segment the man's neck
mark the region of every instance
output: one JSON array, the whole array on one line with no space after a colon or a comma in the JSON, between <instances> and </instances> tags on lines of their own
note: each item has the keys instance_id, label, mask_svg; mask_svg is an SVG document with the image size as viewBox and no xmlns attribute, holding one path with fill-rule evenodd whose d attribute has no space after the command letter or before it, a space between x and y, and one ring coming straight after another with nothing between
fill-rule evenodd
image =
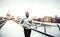
<instances>
[{"instance_id":1,"label":"man's neck","mask_svg":"<svg viewBox=\"0 0 60 37\"><path fill-rule=\"evenodd\" d=\"M26 16L26 18L29 18L29 16Z\"/></svg>"}]
</instances>

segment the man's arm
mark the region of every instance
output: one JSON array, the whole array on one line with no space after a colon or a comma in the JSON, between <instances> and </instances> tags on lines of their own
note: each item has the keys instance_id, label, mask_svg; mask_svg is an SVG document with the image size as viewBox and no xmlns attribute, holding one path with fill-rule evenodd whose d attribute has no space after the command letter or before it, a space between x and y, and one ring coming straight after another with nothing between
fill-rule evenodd
<instances>
[{"instance_id":1,"label":"man's arm","mask_svg":"<svg viewBox=\"0 0 60 37\"><path fill-rule=\"evenodd\" d=\"M24 23L24 19L19 23L23 24Z\"/></svg>"},{"instance_id":2,"label":"man's arm","mask_svg":"<svg viewBox=\"0 0 60 37\"><path fill-rule=\"evenodd\" d=\"M24 19L22 19L17 23L19 24L23 24L24 23Z\"/></svg>"},{"instance_id":3,"label":"man's arm","mask_svg":"<svg viewBox=\"0 0 60 37\"><path fill-rule=\"evenodd\" d=\"M27 21L25 21L27 27L31 27L32 25L32 20L31 19Z\"/></svg>"}]
</instances>

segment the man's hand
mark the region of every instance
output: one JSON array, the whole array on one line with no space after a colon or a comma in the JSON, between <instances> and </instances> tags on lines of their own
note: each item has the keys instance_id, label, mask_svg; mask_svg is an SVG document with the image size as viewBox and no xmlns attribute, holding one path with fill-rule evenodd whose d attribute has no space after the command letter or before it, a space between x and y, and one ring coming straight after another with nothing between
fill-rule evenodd
<instances>
[{"instance_id":1,"label":"man's hand","mask_svg":"<svg viewBox=\"0 0 60 37\"><path fill-rule=\"evenodd\" d=\"M23 26L21 27L25 28L27 27Z\"/></svg>"},{"instance_id":2,"label":"man's hand","mask_svg":"<svg viewBox=\"0 0 60 37\"><path fill-rule=\"evenodd\" d=\"M30 23L31 24L32 24L32 20L28 22Z\"/></svg>"}]
</instances>

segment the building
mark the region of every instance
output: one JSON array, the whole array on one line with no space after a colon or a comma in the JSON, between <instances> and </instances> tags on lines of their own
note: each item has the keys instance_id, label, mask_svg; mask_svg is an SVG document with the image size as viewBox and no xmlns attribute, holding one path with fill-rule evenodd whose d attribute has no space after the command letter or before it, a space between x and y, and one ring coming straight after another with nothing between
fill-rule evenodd
<instances>
[{"instance_id":1,"label":"building","mask_svg":"<svg viewBox=\"0 0 60 37\"><path fill-rule=\"evenodd\" d=\"M15 20L14 16L11 16L11 20L15 21L13 20Z\"/></svg>"},{"instance_id":2,"label":"building","mask_svg":"<svg viewBox=\"0 0 60 37\"><path fill-rule=\"evenodd\" d=\"M41 21L41 18L33 18L34 21Z\"/></svg>"},{"instance_id":3,"label":"building","mask_svg":"<svg viewBox=\"0 0 60 37\"><path fill-rule=\"evenodd\" d=\"M44 22L51 22L52 21L52 17L48 16L46 16L43 18Z\"/></svg>"},{"instance_id":4,"label":"building","mask_svg":"<svg viewBox=\"0 0 60 37\"><path fill-rule=\"evenodd\" d=\"M44 20L45 19L41 18L41 22L44 22Z\"/></svg>"},{"instance_id":5,"label":"building","mask_svg":"<svg viewBox=\"0 0 60 37\"><path fill-rule=\"evenodd\" d=\"M11 19L11 14L9 13L6 14L6 19L9 20Z\"/></svg>"},{"instance_id":6,"label":"building","mask_svg":"<svg viewBox=\"0 0 60 37\"><path fill-rule=\"evenodd\" d=\"M17 16L14 21L16 22L20 22L21 18L18 16Z\"/></svg>"},{"instance_id":7,"label":"building","mask_svg":"<svg viewBox=\"0 0 60 37\"><path fill-rule=\"evenodd\" d=\"M56 19L54 18L53 17L51 22L53 23L56 23Z\"/></svg>"},{"instance_id":8,"label":"building","mask_svg":"<svg viewBox=\"0 0 60 37\"><path fill-rule=\"evenodd\" d=\"M60 17L56 17L58 18L54 18L56 19L56 23L60 23Z\"/></svg>"}]
</instances>

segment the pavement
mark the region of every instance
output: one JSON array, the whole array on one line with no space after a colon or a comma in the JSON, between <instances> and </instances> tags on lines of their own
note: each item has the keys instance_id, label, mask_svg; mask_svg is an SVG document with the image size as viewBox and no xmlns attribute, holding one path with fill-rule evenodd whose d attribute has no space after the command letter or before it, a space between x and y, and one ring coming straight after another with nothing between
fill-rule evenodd
<instances>
[{"instance_id":1,"label":"pavement","mask_svg":"<svg viewBox=\"0 0 60 37\"><path fill-rule=\"evenodd\" d=\"M24 31L22 27L21 28L20 24L18 24L13 21L9 20L9 22L8 20L0 30L1 35L0 33L1 36L0 37L26 37L24 35ZM56 37L60 37L60 32L58 28L59 27L50 27L46 26L46 32L44 32L44 26L41 26L36 29L36 30L46 33L52 35ZM32 29L31 36L29 37L49 37L45 35L37 32L33 30ZM60 26L60 25L59 24L59 26Z\"/></svg>"}]
</instances>

